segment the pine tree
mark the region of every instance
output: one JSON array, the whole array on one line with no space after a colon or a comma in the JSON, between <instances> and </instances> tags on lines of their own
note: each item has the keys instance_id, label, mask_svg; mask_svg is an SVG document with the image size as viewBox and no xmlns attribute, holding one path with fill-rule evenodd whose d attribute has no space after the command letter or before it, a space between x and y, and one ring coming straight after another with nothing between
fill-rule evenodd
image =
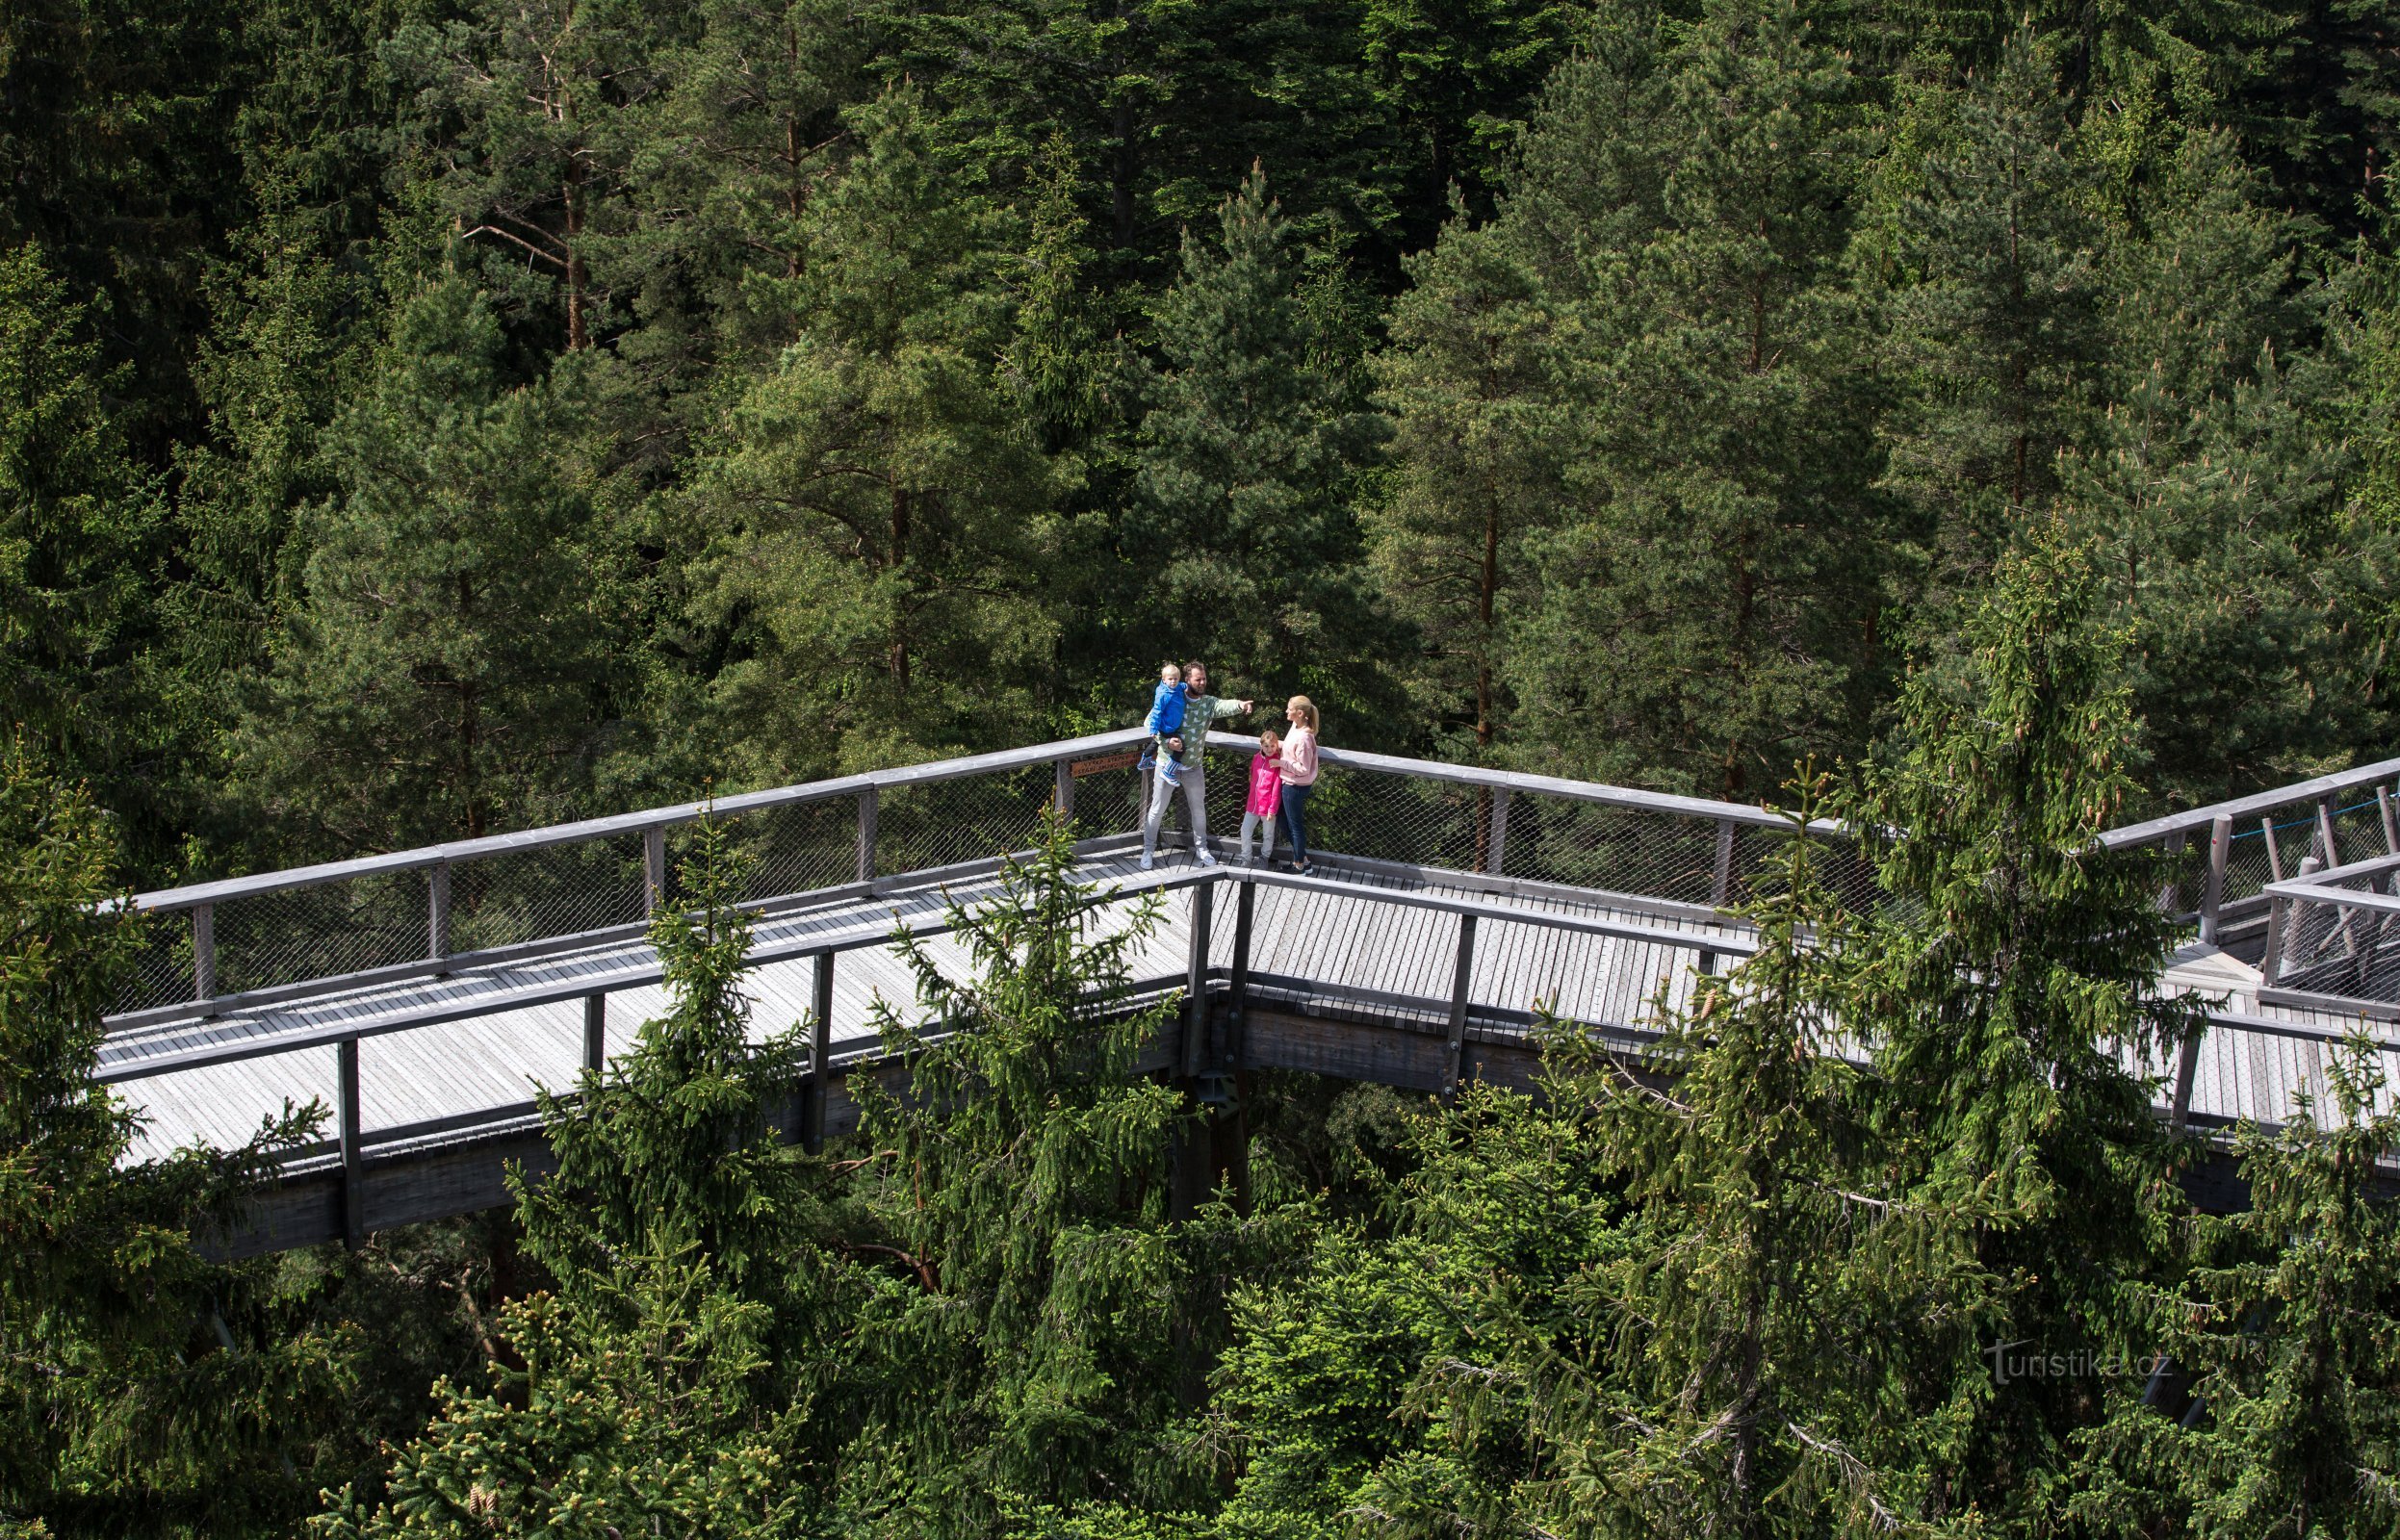
<instances>
[{"instance_id":1,"label":"pine tree","mask_svg":"<svg viewBox=\"0 0 2400 1540\"><path fill-rule=\"evenodd\" d=\"M2294 276L2298 254L2292 222L2260 204L2265 190L2224 135L2192 134L2137 209L2142 228L2114 242L2104 267L2108 348L2103 378L2113 404L2090 452L2065 466L2066 521L2098 542L2121 622L2130 631L2135 712L2144 721L2150 794L2200 803L2305 776L2383 732L2378 635L2395 556L2391 532L2341 506L2354 464L2328 422L2339 382L2305 349L2323 293Z\"/></svg>"},{"instance_id":2,"label":"pine tree","mask_svg":"<svg viewBox=\"0 0 2400 1540\"><path fill-rule=\"evenodd\" d=\"M2069 154L2069 104L2059 90L2044 39L2020 27L1990 69L1977 73L1956 97L1929 92L1919 110L1930 148L1893 221L1886 307L1903 393L1885 433L1891 457L1886 483L1914 504L1921 538L1930 547L1934 597L1974 591L2018 522L2052 505L2060 451L2087 442L2101 337L2094 256L2099 235L2085 200L2089 172Z\"/></svg>"},{"instance_id":3,"label":"pine tree","mask_svg":"<svg viewBox=\"0 0 2400 1540\"><path fill-rule=\"evenodd\" d=\"M1854 346L1853 305L1839 262L1846 235L1844 114L1855 85L1793 7L1726 0L1690 21L1630 7L1556 83L1498 226L1538 276L1574 345L1558 366L1559 391L1574 417L1562 518L1535 548L1540 603L1512 635L1505 680L1519 701L1522 730L1578 774L1655 779L1738 797L1812 748L1855 740L1872 670L1887 512L1868 486L1875 464Z\"/></svg>"},{"instance_id":4,"label":"pine tree","mask_svg":"<svg viewBox=\"0 0 2400 1540\"><path fill-rule=\"evenodd\" d=\"M504 343L492 306L458 278L445 278L400 303L374 394L347 416L334 440L342 496L318 511L307 533L306 592L274 641L274 665L246 714L236 752L252 794L273 809L287 837L343 851L420 843L555 821L579 806L605 774L611 729L634 699L633 627L640 599L621 532L603 524L610 469L599 432L608 371L596 361L564 361L539 383L510 388L503 376Z\"/></svg>"},{"instance_id":5,"label":"pine tree","mask_svg":"<svg viewBox=\"0 0 2400 1540\"><path fill-rule=\"evenodd\" d=\"M2158 992L2175 925L2155 902L2163 875L2147 860L2096 847L2133 791L2124 755L2134 735L2122 662L2124 634L2109 624L2102 577L2090 549L2040 526L2004 558L1962 639L1958 667L1923 667L1903 691L1897 727L1847 816L1857 828L1899 831L1879 855L1884 903L1853 947L1845 1010L1865 1024L1877 1076L1879 1135L1896 1153L1899 1198L1963 1216L1978 1267L2000 1292L2000 1322L1957 1320L1946 1364L1993 1345L1966 1339L1986 1326L2047 1352L2087 1352L2095 1362L2139 1350L2122 1284L2153 1264L2178 1199L2168 1179L2172 1152L2144 1080L2198 1024L2195 1004ZM2015 1382L1990 1392L1933 1499L1936 1514L1961 1515L1975 1507L2024 1523L2060 1500L2069 1438L2098 1413L2096 1385L2061 1379Z\"/></svg>"},{"instance_id":6,"label":"pine tree","mask_svg":"<svg viewBox=\"0 0 2400 1540\"><path fill-rule=\"evenodd\" d=\"M1573 417L1550 383L1561 346L1558 309L1533 273L1512 258L1501 231L1452 226L1435 250L1412 264L1413 286L1394 307L1390 348L1378 358L1379 403L1394 421L1390 474L1368 516L1376 576L1394 611L1417 628L1425 653L1410 683L1423 699L1438 702L1446 723L1464 717L1478 754L1489 752L1514 716L1504 678L1511 629L1537 602L1534 550L1563 512Z\"/></svg>"},{"instance_id":7,"label":"pine tree","mask_svg":"<svg viewBox=\"0 0 2400 1540\"><path fill-rule=\"evenodd\" d=\"M801 334L729 409L691 481L699 616L725 635L731 659L711 682L735 775L791 780L965 742L1017 737L1029 702L1019 675L1047 661L1051 622L1038 603L1045 553L1052 545L1050 469L999 376L1007 319L994 293L989 205L967 194L928 139L912 97L896 92L857 115L860 150L806 211L809 251L789 312Z\"/></svg>"},{"instance_id":8,"label":"pine tree","mask_svg":"<svg viewBox=\"0 0 2400 1540\"><path fill-rule=\"evenodd\" d=\"M1329 695L1375 632L1354 500L1380 425L1327 365L1320 327L1308 313L1294 234L1256 170L1219 212L1219 240L1212 244L1187 234L1179 278L1159 303L1156 320L1164 361L1144 420L1123 552L1145 578L1131 611L1119 619L1266 691L1310 688Z\"/></svg>"}]
</instances>

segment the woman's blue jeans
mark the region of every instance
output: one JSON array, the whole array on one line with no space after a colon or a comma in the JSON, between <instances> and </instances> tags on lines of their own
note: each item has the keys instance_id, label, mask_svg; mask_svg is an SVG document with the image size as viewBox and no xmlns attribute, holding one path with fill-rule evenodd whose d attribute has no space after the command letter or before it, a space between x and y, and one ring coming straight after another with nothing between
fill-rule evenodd
<instances>
[{"instance_id":1,"label":"woman's blue jeans","mask_svg":"<svg viewBox=\"0 0 2400 1540\"><path fill-rule=\"evenodd\" d=\"M1308 860L1305 821L1305 805L1314 785L1287 783L1281 786L1281 816L1291 848L1294 864L1305 865Z\"/></svg>"}]
</instances>

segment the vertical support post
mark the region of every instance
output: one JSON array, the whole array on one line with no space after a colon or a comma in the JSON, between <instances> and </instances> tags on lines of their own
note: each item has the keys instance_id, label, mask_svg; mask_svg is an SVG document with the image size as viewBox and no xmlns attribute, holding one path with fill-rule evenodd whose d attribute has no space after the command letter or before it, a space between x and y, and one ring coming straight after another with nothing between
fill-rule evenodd
<instances>
[{"instance_id":1,"label":"vertical support post","mask_svg":"<svg viewBox=\"0 0 2400 1540\"><path fill-rule=\"evenodd\" d=\"M2376 792L2381 822L2388 855L2400 855L2400 818L2396 818L2393 799L2389 787L2379 785Z\"/></svg>"},{"instance_id":2,"label":"vertical support post","mask_svg":"<svg viewBox=\"0 0 2400 1540\"><path fill-rule=\"evenodd\" d=\"M2265 949L2260 967L2262 988L2272 988L2278 984L2286 930L2288 925L2291 901L2277 896L2271 898Z\"/></svg>"},{"instance_id":3,"label":"vertical support post","mask_svg":"<svg viewBox=\"0 0 2400 1540\"><path fill-rule=\"evenodd\" d=\"M353 1037L337 1044L337 1109L342 1183L342 1221L345 1246L353 1251L362 1246L365 1235L363 1206L363 1168L361 1142L359 1043Z\"/></svg>"},{"instance_id":4,"label":"vertical support post","mask_svg":"<svg viewBox=\"0 0 2400 1540\"><path fill-rule=\"evenodd\" d=\"M2230 814L2218 814L2212 822L2210 834L2209 862L2201 911L2200 938L2206 944L2217 944L2219 920L2230 856L2230 842L2232 835L2232 818Z\"/></svg>"},{"instance_id":5,"label":"vertical support post","mask_svg":"<svg viewBox=\"0 0 2400 1540\"><path fill-rule=\"evenodd\" d=\"M1454 985L1448 1022L1441 1095L1445 1101L1456 1098L1461 1079L1463 1052L1463 1035L1468 1012L1470 984L1478 916L1467 914L1460 917L1454 974Z\"/></svg>"},{"instance_id":6,"label":"vertical support post","mask_svg":"<svg viewBox=\"0 0 2400 1540\"><path fill-rule=\"evenodd\" d=\"M2171 917L2180 914L2181 877L2178 863L2170 860L2170 876L2161 885L2155 901L2161 912ZM2170 858L2180 858L2188 845L2188 831L2177 830L2166 837L2164 847Z\"/></svg>"},{"instance_id":7,"label":"vertical support post","mask_svg":"<svg viewBox=\"0 0 2400 1540\"><path fill-rule=\"evenodd\" d=\"M644 859L645 876L644 917L654 914L665 899L666 872L663 828L652 828L644 832Z\"/></svg>"},{"instance_id":8,"label":"vertical support post","mask_svg":"<svg viewBox=\"0 0 2400 1540\"><path fill-rule=\"evenodd\" d=\"M878 789L870 785L861 792L859 801L856 848L856 880L863 884L871 882L875 874L879 810Z\"/></svg>"},{"instance_id":9,"label":"vertical support post","mask_svg":"<svg viewBox=\"0 0 2400 1540\"><path fill-rule=\"evenodd\" d=\"M802 1143L811 1154L821 1152L825 1139L831 1075L830 1058L834 953L828 950L815 953L813 959L813 1009L810 1071L804 1093L801 1126Z\"/></svg>"},{"instance_id":10,"label":"vertical support post","mask_svg":"<svg viewBox=\"0 0 2400 1540\"><path fill-rule=\"evenodd\" d=\"M1506 845L1511 792L1509 787L1493 787L1491 798L1490 819L1484 869L1486 874L1501 875L1505 872Z\"/></svg>"},{"instance_id":11,"label":"vertical support post","mask_svg":"<svg viewBox=\"0 0 2400 1540\"><path fill-rule=\"evenodd\" d=\"M1058 818L1063 822L1071 821L1073 815L1075 797L1075 783L1070 760L1062 758L1054 762L1054 792L1053 805Z\"/></svg>"},{"instance_id":12,"label":"vertical support post","mask_svg":"<svg viewBox=\"0 0 2400 1540\"><path fill-rule=\"evenodd\" d=\"M1237 1075L1247 1072L1247 1008L1253 911L1254 884L1247 878L1238 882L1228 1021L1230 1025L1226 1054Z\"/></svg>"},{"instance_id":13,"label":"vertical support post","mask_svg":"<svg viewBox=\"0 0 2400 1540\"><path fill-rule=\"evenodd\" d=\"M2331 867L2342 864L2335 837L2331 795L2317 799L2316 809L2317 839L2321 845L2321 859L2323 866Z\"/></svg>"},{"instance_id":14,"label":"vertical support post","mask_svg":"<svg viewBox=\"0 0 2400 1540\"><path fill-rule=\"evenodd\" d=\"M1208 1024L1206 971L1211 941L1215 881L1204 881L1193 886L1190 947L1187 969L1184 1035L1180 1060L1185 1077L1198 1077L1205 1064Z\"/></svg>"},{"instance_id":15,"label":"vertical support post","mask_svg":"<svg viewBox=\"0 0 2400 1540\"><path fill-rule=\"evenodd\" d=\"M428 869L428 959L438 961L449 955L452 907L451 869L449 861L441 861Z\"/></svg>"},{"instance_id":16,"label":"vertical support post","mask_svg":"<svg viewBox=\"0 0 2400 1540\"><path fill-rule=\"evenodd\" d=\"M217 962L213 905L203 904L194 907L191 912L194 937L194 973L196 1001L206 1001L214 998L217 991Z\"/></svg>"},{"instance_id":17,"label":"vertical support post","mask_svg":"<svg viewBox=\"0 0 2400 1540\"><path fill-rule=\"evenodd\" d=\"M2171 1105L2170 1127L2180 1133L2186 1125L2196 1074L2196 1066L2201 1043L2208 1028L2205 1018L2201 1030L2185 1041L2181 1049L2176 1082Z\"/></svg>"},{"instance_id":18,"label":"vertical support post","mask_svg":"<svg viewBox=\"0 0 2400 1540\"><path fill-rule=\"evenodd\" d=\"M2261 817L2259 823L2267 856L2271 882L2280 882L2284 880L2284 870L2279 848L2275 834L2272 815Z\"/></svg>"},{"instance_id":19,"label":"vertical support post","mask_svg":"<svg viewBox=\"0 0 2400 1540\"><path fill-rule=\"evenodd\" d=\"M601 1072L606 1063L606 996L600 992L584 997L582 1047L582 1068L596 1075Z\"/></svg>"},{"instance_id":20,"label":"vertical support post","mask_svg":"<svg viewBox=\"0 0 2400 1540\"><path fill-rule=\"evenodd\" d=\"M1731 819L1720 819L1717 825L1711 899L1711 906L1720 908L1730 900L1733 861L1736 843L1736 826Z\"/></svg>"}]
</instances>

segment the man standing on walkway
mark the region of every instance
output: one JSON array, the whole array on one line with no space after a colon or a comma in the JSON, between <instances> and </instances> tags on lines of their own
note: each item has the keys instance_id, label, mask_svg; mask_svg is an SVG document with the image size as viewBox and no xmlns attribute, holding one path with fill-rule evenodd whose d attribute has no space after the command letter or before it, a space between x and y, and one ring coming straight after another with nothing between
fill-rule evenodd
<instances>
[{"instance_id":1,"label":"man standing on walkway","mask_svg":"<svg viewBox=\"0 0 2400 1540\"><path fill-rule=\"evenodd\" d=\"M1176 761L1187 805L1194 850L1200 865L1215 865L1215 858L1207 848L1206 793L1203 753L1209 729L1214 718L1250 712L1252 700L1231 701L1209 694L1209 677L1205 664L1194 660L1183 671L1187 690L1180 736L1185 747ZM1163 751L1151 783L1144 825L1143 870L1152 868L1158 834L1174 789L1168 780L1166 757Z\"/></svg>"}]
</instances>

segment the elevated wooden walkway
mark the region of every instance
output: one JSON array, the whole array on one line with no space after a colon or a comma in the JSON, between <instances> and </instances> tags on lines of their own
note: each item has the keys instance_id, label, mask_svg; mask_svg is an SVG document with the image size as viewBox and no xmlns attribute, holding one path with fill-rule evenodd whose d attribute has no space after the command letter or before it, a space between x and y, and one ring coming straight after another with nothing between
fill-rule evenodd
<instances>
[{"instance_id":1,"label":"elevated wooden walkway","mask_svg":"<svg viewBox=\"0 0 2400 1540\"><path fill-rule=\"evenodd\" d=\"M141 897L141 908L192 918L164 932L140 995L114 1020L98 1071L144 1114L140 1156L190 1143L237 1144L288 1102L319 1101L332 1113L326 1141L293 1157L282 1183L225 1248L239 1253L316 1243L505 1202L502 1163L545 1164L531 1095L619 1050L664 1001L640 912L672 897L666 840L701 810L680 808ZM1186 997L1174 1034L1153 1046L1156 1067L1189 1077L1284 1067L1439 1092L1465 1077L1528 1082L1536 1012L1638 1042L1655 999L1672 1002L1752 949L1747 928L1720 909L1788 825L1760 808L1328 751L1322 824L1328 848L1312 877L1238 866L1221 838L1218 866L1200 866L1181 837L1146 872L1133 834L1106 834L1078 845L1083 876L1104 891L1095 923L1117 927L1153 894L1165 916L1135 961L1140 990ZM723 801L716 813L751 825L761 870L750 988L759 1039L809 1025L815 1068L792 1125L813 1140L849 1126L846 1077L877 1068L874 1007L915 1012L915 985L890 941L906 924L947 967L966 963L943 934L951 902L972 907L994 889L997 848L1022 847L1043 807L1084 808L1084 824L1129 824L1138 810L1120 734ZM2207 1040L2181 1065L2137 1066L2160 1081L2160 1115L2207 1126L2285 1116L2296 1092L2321 1092L2327 1046L2364 1015L2258 991L2237 951L2197 941L2163 982L2226 1001ZM2271 906L2227 890L2223 858L2214 871L2216 911ZM368 964L312 977L313 955ZM201 998L166 1001L180 968ZM394 904L396 876L424 896ZM1216 779L1238 791L1230 756Z\"/></svg>"}]
</instances>

